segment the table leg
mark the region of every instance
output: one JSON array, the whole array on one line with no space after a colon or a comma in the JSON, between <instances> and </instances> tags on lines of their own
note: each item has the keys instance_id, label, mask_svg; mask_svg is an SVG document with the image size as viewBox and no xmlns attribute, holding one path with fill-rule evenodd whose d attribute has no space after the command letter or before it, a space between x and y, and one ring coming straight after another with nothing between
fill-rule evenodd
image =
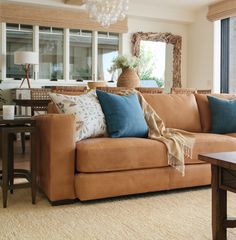
<instances>
[{"instance_id":1,"label":"table leg","mask_svg":"<svg viewBox=\"0 0 236 240\"><path fill-rule=\"evenodd\" d=\"M25 134L23 131L21 134L21 143L22 149L22 153L25 154Z\"/></svg>"},{"instance_id":2,"label":"table leg","mask_svg":"<svg viewBox=\"0 0 236 240\"><path fill-rule=\"evenodd\" d=\"M30 136L31 142L31 174L31 187L32 199L32 203L35 204L36 200L36 193L37 189L36 178L37 167L36 158L36 132L34 131L32 131Z\"/></svg>"},{"instance_id":3,"label":"table leg","mask_svg":"<svg viewBox=\"0 0 236 240\"><path fill-rule=\"evenodd\" d=\"M8 183L9 185L8 176L8 134L3 128L2 130L2 188L3 204L3 208L6 208L7 206L7 201Z\"/></svg>"},{"instance_id":4,"label":"table leg","mask_svg":"<svg viewBox=\"0 0 236 240\"><path fill-rule=\"evenodd\" d=\"M224 220L226 220L227 216L227 193L226 191L219 188L220 172L220 167L213 165L211 166L212 174L212 228L213 240L226 240L227 238L227 234L226 229L223 225Z\"/></svg>"},{"instance_id":5,"label":"table leg","mask_svg":"<svg viewBox=\"0 0 236 240\"><path fill-rule=\"evenodd\" d=\"M13 193L14 177L14 141L15 135L11 133L9 133L8 136L8 176L10 188L10 192L11 194Z\"/></svg>"}]
</instances>

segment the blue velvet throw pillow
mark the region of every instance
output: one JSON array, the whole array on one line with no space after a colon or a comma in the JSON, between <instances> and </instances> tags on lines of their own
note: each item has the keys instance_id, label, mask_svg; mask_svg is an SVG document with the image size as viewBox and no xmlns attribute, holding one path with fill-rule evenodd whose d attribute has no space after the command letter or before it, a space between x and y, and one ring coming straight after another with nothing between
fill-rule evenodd
<instances>
[{"instance_id":1,"label":"blue velvet throw pillow","mask_svg":"<svg viewBox=\"0 0 236 240\"><path fill-rule=\"evenodd\" d=\"M230 100L222 99L210 96L207 96L211 112L212 121L212 125L211 132L221 134L232 133L236 132L236 99Z\"/></svg>"},{"instance_id":2,"label":"blue velvet throw pillow","mask_svg":"<svg viewBox=\"0 0 236 240\"><path fill-rule=\"evenodd\" d=\"M141 108L138 98L137 94L133 94L126 96L121 96L113 94L98 90L96 90L97 95L103 111L105 116L106 123L109 136L113 138L128 137L147 137L148 131L148 127L144 117L144 114Z\"/></svg>"}]
</instances>

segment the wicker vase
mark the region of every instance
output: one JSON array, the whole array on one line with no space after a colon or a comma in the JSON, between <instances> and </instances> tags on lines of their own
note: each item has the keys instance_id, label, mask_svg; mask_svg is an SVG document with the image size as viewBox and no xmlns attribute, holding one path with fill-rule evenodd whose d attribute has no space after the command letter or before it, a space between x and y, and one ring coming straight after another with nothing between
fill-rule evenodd
<instances>
[{"instance_id":1,"label":"wicker vase","mask_svg":"<svg viewBox=\"0 0 236 240\"><path fill-rule=\"evenodd\" d=\"M119 77L117 83L117 87L121 87L132 88L138 87L140 83L140 80L135 70L129 68L125 68L121 70L123 71L122 72Z\"/></svg>"}]
</instances>

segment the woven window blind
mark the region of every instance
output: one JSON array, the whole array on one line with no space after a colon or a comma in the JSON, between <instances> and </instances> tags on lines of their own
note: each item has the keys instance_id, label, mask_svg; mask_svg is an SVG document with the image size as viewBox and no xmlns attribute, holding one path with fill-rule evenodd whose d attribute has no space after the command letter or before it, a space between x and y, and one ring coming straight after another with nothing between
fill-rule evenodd
<instances>
[{"instance_id":1,"label":"woven window blind","mask_svg":"<svg viewBox=\"0 0 236 240\"><path fill-rule=\"evenodd\" d=\"M86 12L82 10L75 9L67 9L55 7L38 5L34 5L10 3L0 3L0 21L10 23L18 23L23 24L44 26L53 27L65 28L78 29L101 31L120 33L124 33L128 31L127 18L112 25L108 28L104 28L94 21L91 20Z\"/></svg>"},{"instance_id":2,"label":"woven window blind","mask_svg":"<svg viewBox=\"0 0 236 240\"><path fill-rule=\"evenodd\" d=\"M213 4L209 6L208 11L207 17L210 21L214 21L227 18L230 17L236 16L236 0L225 0L217 3Z\"/></svg>"}]
</instances>

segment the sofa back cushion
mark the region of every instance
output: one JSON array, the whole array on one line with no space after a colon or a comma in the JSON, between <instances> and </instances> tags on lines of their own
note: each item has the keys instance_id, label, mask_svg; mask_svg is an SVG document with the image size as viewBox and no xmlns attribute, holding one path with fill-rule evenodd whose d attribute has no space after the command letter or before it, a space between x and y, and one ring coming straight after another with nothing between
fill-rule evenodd
<instances>
[{"instance_id":1,"label":"sofa back cushion","mask_svg":"<svg viewBox=\"0 0 236 240\"><path fill-rule=\"evenodd\" d=\"M142 94L146 100L153 108L164 122L166 127L171 128L175 128L193 132L201 132L201 128L200 117L195 97L193 94Z\"/></svg>"},{"instance_id":2,"label":"sofa back cushion","mask_svg":"<svg viewBox=\"0 0 236 240\"><path fill-rule=\"evenodd\" d=\"M202 131L206 133L211 131L212 120L211 119L211 112L207 96L214 96L218 98L226 99L230 100L236 98L236 96L232 94L209 94L211 95L205 94L195 94L196 100L198 105L200 116L201 125L202 127Z\"/></svg>"}]
</instances>

